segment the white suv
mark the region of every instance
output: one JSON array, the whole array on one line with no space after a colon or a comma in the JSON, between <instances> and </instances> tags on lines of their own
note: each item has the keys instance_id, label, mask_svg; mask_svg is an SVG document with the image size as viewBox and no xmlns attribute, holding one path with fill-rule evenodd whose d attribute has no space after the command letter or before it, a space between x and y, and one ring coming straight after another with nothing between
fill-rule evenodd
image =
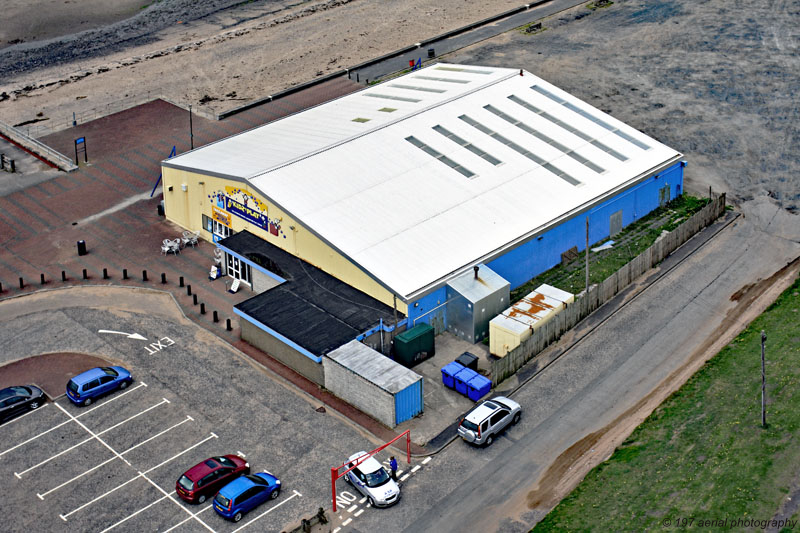
<instances>
[{"instance_id":1,"label":"white suv","mask_svg":"<svg viewBox=\"0 0 800 533\"><path fill-rule=\"evenodd\" d=\"M466 441L476 445L490 445L496 436L509 425L517 424L521 417L521 405L505 397L497 397L481 403L468 413L461 421L458 428L458 435Z\"/></svg>"}]
</instances>

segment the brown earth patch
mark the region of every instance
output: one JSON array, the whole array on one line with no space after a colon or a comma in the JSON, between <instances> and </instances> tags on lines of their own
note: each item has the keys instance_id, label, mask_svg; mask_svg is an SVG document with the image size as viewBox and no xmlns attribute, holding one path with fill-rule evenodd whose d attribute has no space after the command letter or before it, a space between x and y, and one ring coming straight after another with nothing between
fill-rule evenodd
<instances>
[{"instance_id":1,"label":"brown earth patch","mask_svg":"<svg viewBox=\"0 0 800 533\"><path fill-rule=\"evenodd\" d=\"M65 394L66 383L74 376L90 368L112 364L111 362L99 357L81 353L64 352L39 355L22 359L8 363L0 367L0 388L16 385L22 385L33 384L42 389L51 400Z\"/></svg>"}]
</instances>

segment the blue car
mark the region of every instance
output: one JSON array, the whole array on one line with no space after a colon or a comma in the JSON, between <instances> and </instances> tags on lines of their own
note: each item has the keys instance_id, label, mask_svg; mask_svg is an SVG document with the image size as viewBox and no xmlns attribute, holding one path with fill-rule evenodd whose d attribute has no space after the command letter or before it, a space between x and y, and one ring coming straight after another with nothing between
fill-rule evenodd
<instances>
[{"instance_id":1,"label":"blue car","mask_svg":"<svg viewBox=\"0 0 800 533\"><path fill-rule=\"evenodd\" d=\"M281 483L277 477L268 472L264 471L238 478L224 486L214 498L213 506L216 512L222 516L235 522L239 522L246 513L268 500L277 498L280 493Z\"/></svg>"},{"instance_id":2,"label":"blue car","mask_svg":"<svg viewBox=\"0 0 800 533\"><path fill-rule=\"evenodd\" d=\"M95 398L118 389L125 389L133 380L129 371L119 365L110 367L98 367L84 372L72 378L66 386L66 392L69 399L75 404L87 406L91 404Z\"/></svg>"}]
</instances>

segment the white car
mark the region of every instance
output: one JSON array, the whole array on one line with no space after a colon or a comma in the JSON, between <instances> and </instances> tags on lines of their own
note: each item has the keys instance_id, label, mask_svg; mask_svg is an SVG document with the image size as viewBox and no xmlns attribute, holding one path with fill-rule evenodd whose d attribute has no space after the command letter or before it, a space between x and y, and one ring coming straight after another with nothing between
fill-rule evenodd
<instances>
[{"instance_id":1,"label":"white car","mask_svg":"<svg viewBox=\"0 0 800 533\"><path fill-rule=\"evenodd\" d=\"M364 450L351 456L348 461L348 468L357 464L353 469L344 476L346 482L352 485L367 498L372 507L388 507L400 500L400 488L383 466L373 457L368 457L357 462L361 458L368 455Z\"/></svg>"}]
</instances>

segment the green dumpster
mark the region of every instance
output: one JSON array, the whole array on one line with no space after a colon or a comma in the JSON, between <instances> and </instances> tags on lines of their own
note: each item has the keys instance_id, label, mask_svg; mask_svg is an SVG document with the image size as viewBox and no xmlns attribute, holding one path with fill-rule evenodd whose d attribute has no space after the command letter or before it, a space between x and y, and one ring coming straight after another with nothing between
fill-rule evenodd
<instances>
[{"instance_id":1,"label":"green dumpster","mask_svg":"<svg viewBox=\"0 0 800 533\"><path fill-rule=\"evenodd\" d=\"M434 341L434 329L432 326L422 323L398 335L394 339L394 348L395 360L406 367L410 367L419 362L435 354Z\"/></svg>"}]
</instances>

